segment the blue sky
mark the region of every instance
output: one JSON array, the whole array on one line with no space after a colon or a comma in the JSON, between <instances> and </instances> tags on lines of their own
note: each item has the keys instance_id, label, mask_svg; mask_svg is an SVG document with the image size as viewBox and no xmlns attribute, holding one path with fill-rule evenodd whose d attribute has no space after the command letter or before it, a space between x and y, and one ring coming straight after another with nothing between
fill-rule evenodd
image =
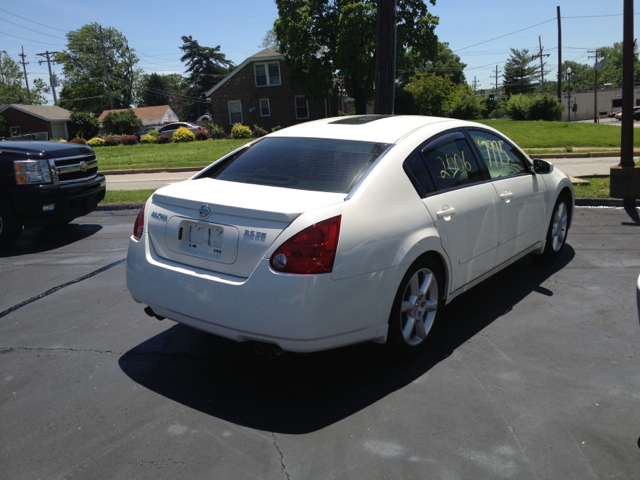
<instances>
[{"instance_id":1,"label":"blue sky","mask_svg":"<svg viewBox=\"0 0 640 480\"><path fill-rule=\"evenodd\" d=\"M46 64L38 65L37 53L63 50L66 44L64 32L77 29L86 23L97 22L104 27L114 27L123 33L140 58L140 67L147 72L184 72L184 67L180 61L181 36L190 35L204 46L219 46L227 58L237 64L260 50L259 44L277 16L276 4L270 0L209 0L194 2L172 2L157 0L151 2L75 0L17 0L0 3L0 50L6 50L17 62L23 45L30 82L39 77L49 80ZM476 78L482 88L489 88L494 84L495 66L501 70L510 53L509 48L527 49L537 54L539 35L546 53L552 54L546 60L549 80L557 76L557 35L556 6L561 6L563 59L592 64L588 50L622 41L623 1L569 0L539 0L526 2L514 0L439 0L434 7L429 4L430 13L441 17L436 32L440 40L448 43L467 65L466 76L470 83ZM634 2L635 24L640 24L640 1ZM54 70L61 74L61 66L55 66ZM48 104L54 104L50 94Z\"/></svg>"}]
</instances>

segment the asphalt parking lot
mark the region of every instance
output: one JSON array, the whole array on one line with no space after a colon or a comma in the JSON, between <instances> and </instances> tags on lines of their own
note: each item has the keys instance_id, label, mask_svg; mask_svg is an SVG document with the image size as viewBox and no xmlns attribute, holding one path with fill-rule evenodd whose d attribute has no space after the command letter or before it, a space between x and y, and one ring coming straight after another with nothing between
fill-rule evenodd
<instances>
[{"instance_id":1,"label":"asphalt parking lot","mask_svg":"<svg viewBox=\"0 0 640 480\"><path fill-rule=\"evenodd\" d=\"M321 479L419 478L448 479L470 478L567 479L637 478L640 461L640 330L635 301L635 282L640 272L640 221L638 210L578 208L562 259L548 265L527 257L463 295L444 310L447 320L438 336L437 346L415 361L391 361L379 345L367 344L314 354L286 354L276 361L254 354L249 348L167 321L151 320L129 296L124 280L127 242L137 212L95 212L65 228L26 230L16 247L0 256L0 479L120 478Z\"/></svg>"}]
</instances>

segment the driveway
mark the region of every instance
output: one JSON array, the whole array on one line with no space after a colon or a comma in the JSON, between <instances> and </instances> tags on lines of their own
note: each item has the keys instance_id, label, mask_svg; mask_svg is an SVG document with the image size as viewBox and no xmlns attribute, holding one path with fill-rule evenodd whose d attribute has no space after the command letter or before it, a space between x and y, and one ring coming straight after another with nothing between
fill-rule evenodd
<instances>
[{"instance_id":1,"label":"driveway","mask_svg":"<svg viewBox=\"0 0 640 480\"><path fill-rule=\"evenodd\" d=\"M279 479L462 478L575 479L637 478L640 455L638 408L640 397L640 342L634 290L640 267L640 221L637 210L578 208L566 248L559 261L549 264L525 258L455 300L444 311L447 320L433 349L414 361L398 362L387 357L379 345L365 344L317 354L286 354L276 361L254 354L251 349L171 322L150 319L129 296L124 280L127 242L137 212L96 212L73 223L69 228L27 230L17 245L0 259L0 478L93 478L188 478Z\"/></svg>"}]
</instances>

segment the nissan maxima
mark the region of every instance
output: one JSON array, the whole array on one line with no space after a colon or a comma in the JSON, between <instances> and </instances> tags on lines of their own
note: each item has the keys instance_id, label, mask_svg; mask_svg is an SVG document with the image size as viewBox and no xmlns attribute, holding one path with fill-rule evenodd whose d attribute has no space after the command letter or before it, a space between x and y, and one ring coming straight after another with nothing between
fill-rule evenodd
<instances>
[{"instance_id":1,"label":"nissan maxima","mask_svg":"<svg viewBox=\"0 0 640 480\"><path fill-rule=\"evenodd\" d=\"M369 115L322 119L287 128L253 141L212 164L189 180L157 190L137 216L128 250L127 285L134 300L145 305L148 315L167 318L204 331L241 342L250 341L284 351L311 352L367 341L386 343L396 354L412 356L425 349L440 318L443 305L527 254L557 257L565 245L574 207L574 190L567 176L544 160L529 158L514 142L490 127L468 121L422 116L377 116Z\"/></svg>"}]
</instances>

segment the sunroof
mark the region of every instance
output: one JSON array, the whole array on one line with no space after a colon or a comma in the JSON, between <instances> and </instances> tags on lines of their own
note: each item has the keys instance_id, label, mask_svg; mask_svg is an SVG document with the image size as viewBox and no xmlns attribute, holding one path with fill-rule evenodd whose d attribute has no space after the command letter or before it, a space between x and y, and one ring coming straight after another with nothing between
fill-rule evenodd
<instances>
[{"instance_id":1,"label":"sunroof","mask_svg":"<svg viewBox=\"0 0 640 480\"><path fill-rule=\"evenodd\" d=\"M332 124L361 125L377 120L389 117L392 115L364 115L362 116L348 116L342 119L331 122L328 123Z\"/></svg>"}]
</instances>

